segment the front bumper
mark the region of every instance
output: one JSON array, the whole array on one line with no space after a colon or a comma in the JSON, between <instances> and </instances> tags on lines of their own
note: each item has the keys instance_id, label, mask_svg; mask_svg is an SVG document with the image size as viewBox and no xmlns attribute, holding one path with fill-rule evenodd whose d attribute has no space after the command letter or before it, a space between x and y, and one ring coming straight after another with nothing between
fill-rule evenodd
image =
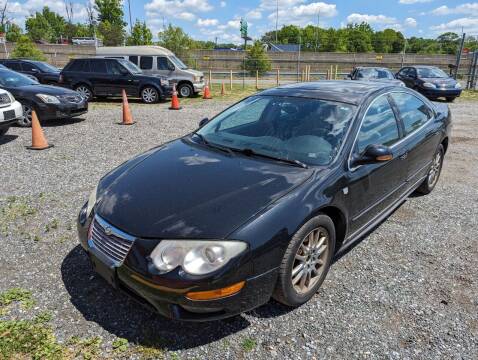
<instances>
[{"instance_id":1,"label":"front bumper","mask_svg":"<svg viewBox=\"0 0 478 360\"><path fill-rule=\"evenodd\" d=\"M194 91L195 92L200 92L204 89L205 85L205 84L204 80L203 82L195 83L193 83Z\"/></svg>"},{"instance_id":2,"label":"front bumper","mask_svg":"<svg viewBox=\"0 0 478 360\"><path fill-rule=\"evenodd\" d=\"M420 92L427 97L458 97L461 95L462 89L457 89L431 88L420 88Z\"/></svg>"},{"instance_id":3,"label":"front bumper","mask_svg":"<svg viewBox=\"0 0 478 360\"><path fill-rule=\"evenodd\" d=\"M85 101L78 103L69 103L63 102L59 104L50 104L39 102L36 105L36 109L41 120L49 120L75 117L87 113L88 109L88 103Z\"/></svg>"},{"instance_id":4,"label":"front bumper","mask_svg":"<svg viewBox=\"0 0 478 360\"><path fill-rule=\"evenodd\" d=\"M13 124L20 118L23 116L23 111L22 106L17 100L9 105L4 107L0 107L0 128L10 127Z\"/></svg>"},{"instance_id":5,"label":"front bumper","mask_svg":"<svg viewBox=\"0 0 478 360\"><path fill-rule=\"evenodd\" d=\"M227 264L221 275L210 278L196 278L181 275L177 269L165 274L152 274L146 265L146 254L150 254L156 243L150 240L136 239L124 262L116 267L92 242L87 239L88 228L91 222L91 216L87 220L84 206L78 218L78 232L81 245L88 254L95 270L112 286L121 291L148 308L168 318L189 321L205 321L216 320L234 316L257 307L269 301L275 285L279 269L275 268L258 275L253 274L251 263L247 261L241 264ZM185 295L190 291L201 291L219 289L241 281L245 281L245 285L239 292L223 298L211 300L191 300Z\"/></svg>"}]
</instances>

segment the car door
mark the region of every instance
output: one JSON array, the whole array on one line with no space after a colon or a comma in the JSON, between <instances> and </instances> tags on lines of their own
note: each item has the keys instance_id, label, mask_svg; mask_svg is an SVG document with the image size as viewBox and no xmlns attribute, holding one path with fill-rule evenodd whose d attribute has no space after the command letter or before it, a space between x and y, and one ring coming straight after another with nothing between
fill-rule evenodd
<instances>
[{"instance_id":1,"label":"car door","mask_svg":"<svg viewBox=\"0 0 478 360\"><path fill-rule=\"evenodd\" d=\"M117 61L113 60L106 60L108 70L110 86L109 87L109 93L113 95L121 95L123 88L127 93L128 95L132 95L137 96L138 92L134 83L133 75Z\"/></svg>"},{"instance_id":2,"label":"car door","mask_svg":"<svg viewBox=\"0 0 478 360\"><path fill-rule=\"evenodd\" d=\"M390 96L396 107L400 121L402 122L404 134L403 145L407 147L408 154L407 171L407 182L409 188L413 187L416 183L421 181L426 176L433 157L440 142L439 124L434 123L435 113L430 106L417 96L406 92L393 92Z\"/></svg>"},{"instance_id":3,"label":"car door","mask_svg":"<svg viewBox=\"0 0 478 360\"><path fill-rule=\"evenodd\" d=\"M407 163L406 147L402 146L401 142L402 132L394 110L391 105L388 95L384 94L375 99L369 106L364 116L357 134L349 161L349 168L348 205L351 217L350 234L359 231L397 201L403 193L406 179ZM391 148L393 156L392 160L385 162L353 166L353 158L361 155L369 145L384 145Z\"/></svg>"},{"instance_id":4,"label":"car door","mask_svg":"<svg viewBox=\"0 0 478 360\"><path fill-rule=\"evenodd\" d=\"M410 72L411 68L407 67L402 69L401 69L398 74L398 78L402 81L404 82L407 87L413 87L413 83L412 79L409 74L410 74Z\"/></svg>"},{"instance_id":5,"label":"car door","mask_svg":"<svg viewBox=\"0 0 478 360\"><path fill-rule=\"evenodd\" d=\"M36 66L35 65L28 62L22 62L21 65L22 69L22 73L30 75L35 77L40 81L38 82L42 82L42 76L40 69Z\"/></svg>"},{"instance_id":6,"label":"car door","mask_svg":"<svg viewBox=\"0 0 478 360\"><path fill-rule=\"evenodd\" d=\"M157 59L157 73L168 78L170 78L173 76L175 68L174 64L165 56L158 56Z\"/></svg>"},{"instance_id":7,"label":"car door","mask_svg":"<svg viewBox=\"0 0 478 360\"><path fill-rule=\"evenodd\" d=\"M108 95L111 89L111 85L110 76L108 73L106 63L107 59L90 59L90 71L89 76L95 95Z\"/></svg>"}]
</instances>

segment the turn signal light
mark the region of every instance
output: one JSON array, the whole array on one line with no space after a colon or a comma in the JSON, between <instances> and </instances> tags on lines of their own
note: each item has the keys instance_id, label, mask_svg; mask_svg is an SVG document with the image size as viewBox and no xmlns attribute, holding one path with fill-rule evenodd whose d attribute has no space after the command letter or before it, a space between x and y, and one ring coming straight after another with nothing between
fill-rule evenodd
<instances>
[{"instance_id":1,"label":"turn signal light","mask_svg":"<svg viewBox=\"0 0 478 360\"><path fill-rule=\"evenodd\" d=\"M378 156L376 158L377 161L387 161L392 160L393 156L390 154L386 155Z\"/></svg>"},{"instance_id":2,"label":"turn signal light","mask_svg":"<svg viewBox=\"0 0 478 360\"><path fill-rule=\"evenodd\" d=\"M188 292L186 295L187 298L191 300L211 300L223 298L237 293L245 286L245 281L242 281L227 287L219 289L205 291L193 292Z\"/></svg>"}]
</instances>

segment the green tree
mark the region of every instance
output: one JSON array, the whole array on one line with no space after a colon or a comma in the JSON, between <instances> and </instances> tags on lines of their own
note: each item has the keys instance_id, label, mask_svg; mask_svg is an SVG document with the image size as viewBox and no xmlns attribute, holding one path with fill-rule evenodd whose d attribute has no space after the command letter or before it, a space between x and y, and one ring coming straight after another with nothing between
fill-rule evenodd
<instances>
[{"instance_id":1,"label":"green tree","mask_svg":"<svg viewBox=\"0 0 478 360\"><path fill-rule=\"evenodd\" d=\"M259 41L254 41L253 45L248 49L245 62L245 70L248 70L253 76L258 70L259 75L263 75L267 71L271 70L271 62L268 56L266 51L263 46L263 43Z\"/></svg>"},{"instance_id":2,"label":"green tree","mask_svg":"<svg viewBox=\"0 0 478 360\"><path fill-rule=\"evenodd\" d=\"M6 36L6 40L10 42L17 42L20 38L22 35L22 30L19 26L14 23L12 23L7 26Z\"/></svg>"},{"instance_id":3,"label":"green tree","mask_svg":"<svg viewBox=\"0 0 478 360\"><path fill-rule=\"evenodd\" d=\"M460 38L456 33L452 32L446 32L437 37L437 41L440 46L441 50L442 53L449 54L455 54L457 50L459 44Z\"/></svg>"},{"instance_id":4,"label":"green tree","mask_svg":"<svg viewBox=\"0 0 478 360\"><path fill-rule=\"evenodd\" d=\"M28 35L33 41L44 40L55 43L61 36L65 36L65 28L67 23L63 17L52 11L45 5L41 12L37 12L26 19L25 26Z\"/></svg>"},{"instance_id":5,"label":"green tree","mask_svg":"<svg viewBox=\"0 0 478 360\"><path fill-rule=\"evenodd\" d=\"M182 28L173 26L170 23L167 28L162 31L158 33L158 44L170 50L184 60L190 61L190 50L194 49L196 44L188 34L184 32Z\"/></svg>"},{"instance_id":6,"label":"green tree","mask_svg":"<svg viewBox=\"0 0 478 360\"><path fill-rule=\"evenodd\" d=\"M136 20L135 24L133 27L131 35L127 38L127 45L152 45L153 43L152 38L152 34L150 30L147 26L145 22L142 23L138 20Z\"/></svg>"},{"instance_id":7,"label":"green tree","mask_svg":"<svg viewBox=\"0 0 478 360\"><path fill-rule=\"evenodd\" d=\"M372 40L373 30L369 24L363 22L360 24L350 24L346 27L347 41L347 50L350 52L370 52L372 49Z\"/></svg>"},{"instance_id":8,"label":"green tree","mask_svg":"<svg viewBox=\"0 0 478 360\"><path fill-rule=\"evenodd\" d=\"M42 61L46 61L46 58L42 51L38 49L28 36L22 35L18 40L14 49L12 53L12 57L17 58L23 58Z\"/></svg>"},{"instance_id":9,"label":"green tree","mask_svg":"<svg viewBox=\"0 0 478 360\"><path fill-rule=\"evenodd\" d=\"M104 45L109 46L117 46L123 44L125 39L125 30L124 28L126 24L123 19L123 5L121 0L95 0L95 9L98 13L98 19L99 23L98 30L100 36L103 40Z\"/></svg>"}]
</instances>

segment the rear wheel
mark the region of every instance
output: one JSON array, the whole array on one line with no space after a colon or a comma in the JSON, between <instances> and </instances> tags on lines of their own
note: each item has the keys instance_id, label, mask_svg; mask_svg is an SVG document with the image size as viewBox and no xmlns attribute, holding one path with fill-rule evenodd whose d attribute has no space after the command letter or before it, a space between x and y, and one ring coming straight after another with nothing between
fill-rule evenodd
<instances>
[{"instance_id":1,"label":"rear wheel","mask_svg":"<svg viewBox=\"0 0 478 360\"><path fill-rule=\"evenodd\" d=\"M421 185L417 188L417 192L425 195L430 193L436 185L440 176L443 162L444 154L444 150L443 145L440 144L434 156L427 176Z\"/></svg>"},{"instance_id":2,"label":"rear wheel","mask_svg":"<svg viewBox=\"0 0 478 360\"><path fill-rule=\"evenodd\" d=\"M90 87L84 84L80 84L75 87L75 91L76 91L84 98L88 101L91 101L93 98L93 93Z\"/></svg>"},{"instance_id":3,"label":"rear wheel","mask_svg":"<svg viewBox=\"0 0 478 360\"><path fill-rule=\"evenodd\" d=\"M144 103L156 103L159 99L159 95L158 91L154 87L148 86L147 86L141 90L141 98Z\"/></svg>"},{"instance_id":4,"label":"rear wheel","mask_svg":"<svg viewBox=\"0 0 478 360\"><path fill-rule=\"evenodd\" d=\"M325 278L329 270L335 249L335 228L331 219L325 215L319 215L310 220L299 229L292 239L286 251L279 270L279 276L273 296L278 301L289 306L298 306L308 301L318 290Z\"/></svg>"},{"instance_id":5,"label":"rear wheel","mask_svg":"<svg viewBox=\"0 0 478 360\"><path fill-rule=\"evenodd\" d=\"M5 127L7 128L0 129L0 138L4 136L7 132L9 128L10 127Z\"/></svg>"},{"instance_id":6,"label":"rear wheel","mask_svg":"<svg viewBox=\"0 0 478 360\"><path fill-rule=\"evenodd\" d=\"M22 117L17 120L18 125L22 127L30 127L32 122L32 109L31 105L25 104L22 105L23 109L23 117Z\"/></svg>"},{"instance_id":7,"label":"rear wheel","mask_svg":"<svg viewBox=\"0 0 478 360\"><path fill-rule=\"evenodd\" d=\"M180 97L189 97L193 96L194 92L194 90L192 86L190 84L186 83L183 83L178 86L178 93Z\"/></svg>"}]
</instances>

